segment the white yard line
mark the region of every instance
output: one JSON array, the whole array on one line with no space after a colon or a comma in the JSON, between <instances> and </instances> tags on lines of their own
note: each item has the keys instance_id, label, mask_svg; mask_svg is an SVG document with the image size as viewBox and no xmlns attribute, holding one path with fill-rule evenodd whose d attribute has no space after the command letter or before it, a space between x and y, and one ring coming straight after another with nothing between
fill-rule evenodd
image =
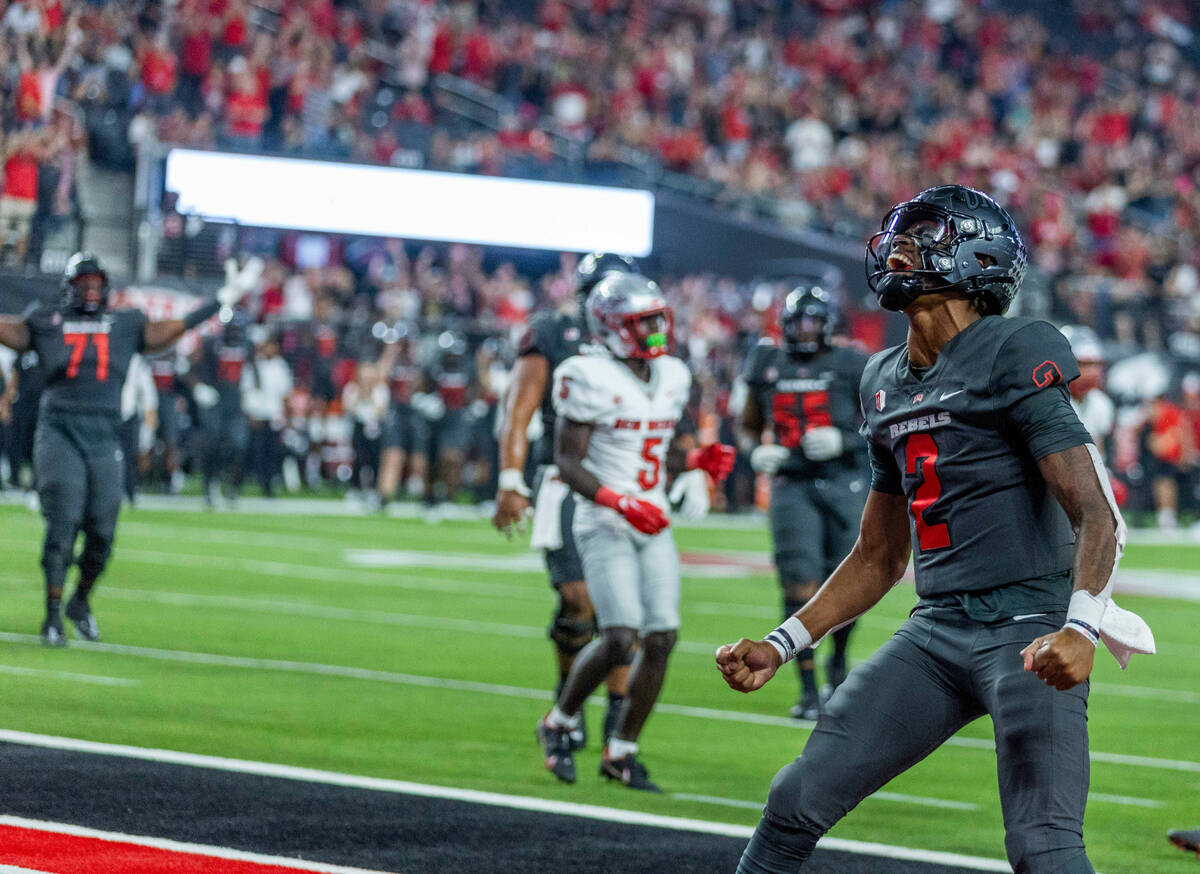
<instances>
[{"instance_id":1,"label":"white yard line","mask_svg":"<svg viewBox=\"0 0 1200 874\"><path fill-rule=\"evenodd\" d=\"M528 639L541 639L545 637L545 627L455 618L432 615L333 607L286 600L197 595L115 587L105 587L105 596L132 601L149 601L174 606L198 606L249 611L270 614L284 614L360 624L366 623L490 634ZM1093 690L1109 695L1176 703L1200 703L1200 693L1107 683L1092 683ZM676 647L676 651L711 657L720 643L680 640ZM883 622L890 628L897 627L889 622Z\"/></svg>"},{"instance_id":2,"label":"white yard line","mask_svg":"<svg viewBox=\"0 0 1200 874\"><path fill-rule=\"evenodd\" d=\"M186 853L236 861L248 862L293 869L303 872L320 872L324 874L388 874L386 872L308 861L286 857L247 852L218 846L190 843L152 837L99 830L66 823L43 821L8 815L0 815L0 825L135 845L181 853Z\"/></svg>"},{"instance_id":3,"label":"white yard line","mask_svg":"<svg viewBox=\"0 0 1200 874\"><path fill-rule=\"evenodd\" d=\"M370 777L268 763L102 743L5 730L0 730L0 741L72 751L117 756L141 760L332 785L579 817L610 822L748 839L753 832L752 827L599 806ZM979 871L1012 872L1007 862L967 855L824 837L817 845L824 849L879 857L963 867ZM0 817L0 822L18 819L14 817ZM324 869L304 863L315 871Z\"/></svg>"},{"instance_id":4,"label":"white yard line","mask_svg":"<svg viewBox=\"0 0 1200 874\"><path fill-rule=\"evenodd\" d=\"M19 676L33 676L107 686L135 686L141 683L137 680L108 676L14 666L8 665L0 665L0 673Z\"/></svg>"},{"instance_id":5,"label":"white yard line","mask_svg":"<svg viewBox=\"0 0 1200 874\"><path fill-rule=\"evenodd\" d=\"M81 649L154 660L208 665L243 669L326 676L454 691L480 693L542 701L549 701L552 695L547 690L481 682L299 661L256 658L79 641L71 645ZM660 701L655 708L657 713L713 720L801 729L811 728L814 723L787 717L672 704ZM1164 770L1200 773L1200 762L1097 752L1090 753L1092 761ZM973 749L994 750L993 741L964 737L951 737L944 745ZM38 636L0 631L0 641L21 644L40 643Z\"/></svg>"}]
</instances>

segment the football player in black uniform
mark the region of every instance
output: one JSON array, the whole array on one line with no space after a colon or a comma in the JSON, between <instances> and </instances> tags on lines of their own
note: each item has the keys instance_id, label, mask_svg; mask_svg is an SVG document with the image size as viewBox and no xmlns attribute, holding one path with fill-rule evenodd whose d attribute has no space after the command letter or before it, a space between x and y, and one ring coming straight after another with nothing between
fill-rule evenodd
<instances>
[{"instance_id":1,"label":"football player in black uniform","mask_svg":"<svg viewBox=\"0 0 1200 874\"><path fill-rule=\"evenodd\" d=\"M796 872L810 855L817 839L862 799L933 751L965 724L986 714L993 721L1008 860L1018 874L1090 874L1082 833L1089 772L1086 705L1096 642L1101 633L1118 660L1153 648L1152 634L1141 620L1112 603L1110 582L1125 534L1099 456L1071 406L1065 385L1079 373L1065 338L1045 321L1000 318L1017 292L1026 268L1026 249L1009 213L984 193L953 184L934 188L893 209L868 247L869 282L884 308L904 312L909 321L907 342L871 357L860 389L873 481L855 547L804 608L761 641L742 640L717 650L717 663L728 685L745 693L761 687L789 658L874 605L899 581L912 554L919 600L907 622L870 659L854 670L829 701L800 757L775 776L762 819L741 860L739 872Z\"/></svg>"},{"instance_id":2,"label":"football player in black uniform","mask_svg":"<svg viewBox=\"0 0 1200 874\"><path fill-rule=\"evenodd\" d=\"M228 474L229 496L236 500L239 496L244 479L245 463L250 440L249 421L242 408L242 371L252 364L254 348L249 336L250 318L244 311L233 310L219 335L207 338L196 352L196 359L189 372L203 444L202 468L203 492L206 503L211 507L220 494L222 479Z\"/></svg>"},{"instance_id":3,"label":"football player in black uniform","mask_svg":"<svg viewBox=\"0 0 1200 874\"><path fill-rule=\"evenodd\" d=\"M534 316L521 340L510 386L501 405L499 435L499 472L493 524L511 537L512 528L520 527L531 510L531 492L524 477L527 464L536 467L535 487L540 486L553 461L555 417L551 396L552 375L557 365L577 354L587 335L581 305L598 281L608 272L639 272L633 259L606 253L592 253L581 259L576 272L576 295L579 306L576 312L545 311ZM574 501L567 497L561 501L560 519L563 545L559 549L543 551L547 570L558 601L548 633L555 649L558 680L555 692L556 699L579 652L591 641L596 631L594 613L584 580L582 564L573 536ZM604 724L605 739L610 734L624 699L631 654L626 663L614 669L608 677L609 703ZM528 431L533 415L540 410L542 430L530 459ZM585 722L580 719L580 726L571 739L577 750L586 742Z\"/></svg>"},{"instance_id":4,"label":"football player in black uniform","mask_svg":"<svg viewBox=\"0 0 1200 874\"><path fill-rule=\"evenodd\" d=\"M833 346L834 304L831 295L818 285L802 284L787 294L781 316L782 346L766 340L755 347L747 362L745 379L748 391L741 426L755 472L772 474L770 512L775 561L783 591L784 619L801 609L853 546L867 492L866 453L858 434L860 422L858 387L867 357L851 349ZM801 682L800 700L791 712L793 717L814 720L819 716L820 702L811 648L796 656ZM833 633L835 652L826 665L830 692L846 678L846 650L853 622ZM776 442L762 445L763 430L769 423Z\"/></svg>"},{"instance_id":5,"label":"football player in black uniform","mask_svg":"<svg viewBox=\"0 0 1200 874\"><path fill-rule=\"evenodd\" d=\"M186 331L215 315L222 304L231 304L240 293L232 284L222 288L220 299L207 302L182 319L150 321L138 310L107 310L109 279L99 259L90 253L77 253L69 259L62 282L62 300L60 308L32 307L23 317L0 316L0 342L19 352L36 350L45 381L34 444L35 478L46 526L41 562L45 577L47 614L40 631L45 644L59 647L66 643L60 609L67 568L74 560L77 535L82 531L85 540L77 561L80 574L77 588L64 610L83 639L99 640L99 630L90 609L89 596L109 558L122 496L122 458L119 446L120 397L125 374L133 353L164 350Z\"/></svg>"}]
</instances>

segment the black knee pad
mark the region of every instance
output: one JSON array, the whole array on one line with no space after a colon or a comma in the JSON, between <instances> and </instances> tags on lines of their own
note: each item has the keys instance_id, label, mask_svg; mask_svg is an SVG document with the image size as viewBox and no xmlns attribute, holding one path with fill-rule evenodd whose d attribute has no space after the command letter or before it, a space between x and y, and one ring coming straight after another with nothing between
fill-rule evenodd
<instances>
[{"instance_id":1,"label":"black knee pad","mask_svg":"<svg viewBox=\"0 0 1200 874\"><path fill-rule=\"evenodd\" d=\"M647 656L665 659L674 647L677 640L677 632L672 630L647 633L641 641L641 645L646 652Z\"/></svg>"},{"instance_id":2,"label":"black knee pad","mask_svg":"<svg viewBox=\"0 0 1200 874\"><path fill-rule=\"evenodd\" d=\"M594 616L583 621L567 618L564 613L561 601L559 607L548 630L548 636L561 654L569 656L573 656L579 653L592 639L597 631Z\"/></svg>"}]
</instances>

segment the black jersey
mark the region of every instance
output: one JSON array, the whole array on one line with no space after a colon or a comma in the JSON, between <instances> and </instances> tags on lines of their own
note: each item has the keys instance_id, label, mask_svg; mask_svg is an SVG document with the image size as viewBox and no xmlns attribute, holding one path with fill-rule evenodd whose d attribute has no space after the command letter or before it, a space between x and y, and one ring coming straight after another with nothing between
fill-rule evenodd
<instances>
[{"instance_id":1,"label":"black jersey","mask_svg":"<svg viewBox=\"0 0 1200 874\"><path fill-rule=\"evenodd\" d=\"M241 381L243 370L253 363L253 346L247 342L227 343L220 337L207 339L203 348L203 356L200 371L200 378L218 391L218 406L224 414L240 411L241 403Z\"/></svg>"},{"instance_id":2,"label":"black jersey","mask_svg":"<svg viewBox=\"0 0 1200 874\"><path fill-rule=\"evenodd\" d=\"M134 310L107 311L96 317L83 317L67 312L37 306L25 316L30 333L31 348L37 352L45 384L40 410L51 415L70 414L101 415L119 421L121 392L132 355L144 350L146 317L142 312Z\"/></svg>"},{"instance_id":3,"label":"black jersey","mask_svg":"<svg viewBox=\"0 0 1200 874\"><path fill-rule=\"evenodd\" d=\"M778 472L802 478L816 478L850 467L865 466L865 447L859 435L861 420L858 389L868 357L850 348L832 347L803 360L791 356L781 347L769 341L762 341L752 351L747 360L744 373L749 391L753 393L774 433L776 442L791 451ZM829 461L815 462L808 459L800 448L803 435L812 428L834 426L843 432L843 454Z\"/></svg>"},{"instance_id":4,"label":"black jersey","mask_svg":"<svg viewBox=\"0 0 1200 874\"><path fill-rule=\"evenodd\" d=\"M973 323L946 343L932 367L917 375L910 368L906 343L874 355L866 367L860 390L873 471L873 489L907 496L918 594L924 597L960 592L975 592L1065 573L1072 567L1074 536L1071 525L1037 468L1037 458L1091 441L1073 413L1048 422L1044 411L1070 407L1064 386L1080 374L1066 339L1049 323L1030 319L990 316Z\"/></svg>"},{"instance_id":5,"label":"black jersey","mask_svg":"<svg viewBox=\"0 0 1200 874\"><path fill-rule=\"evenodd\" d=\"M582 319L577 316L553 311L537 313L532 319L519 345L518 355L539 354L547 359L547 379L541 402L541 412L544 429L544 435L534 453L534 461L539 464L551 464L553 459L553 439L556 417L552 402L553 373L562 362L577 354L587 335Z\"/></svg>"}]
</instances>

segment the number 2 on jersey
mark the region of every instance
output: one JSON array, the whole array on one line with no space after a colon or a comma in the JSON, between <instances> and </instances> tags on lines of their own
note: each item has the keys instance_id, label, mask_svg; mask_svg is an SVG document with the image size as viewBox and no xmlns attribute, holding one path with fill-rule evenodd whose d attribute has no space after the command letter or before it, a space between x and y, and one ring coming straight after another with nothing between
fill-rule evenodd
<instances>
[{"instance_id":1,"label":"number 2 on jersey","mask_svg":"<svg viewBox=\"0 0 1200 874\"><path fill-rule=\"evenodd\" d=\"M71 351L65 376L72 379L77 377L80 364L90 338L97 351L96 379L101 382L107 381L109 365L109 335L101 333L63 333L64 341L71 347Z\"/></svg>"},{"instance_id":2,"label":"number 2 on jersey","mask_svg":"<svg viewBox=\"0 0 1200 874\"><path fill-rule=\"evenodd\" d=\"M649 437L644 440L641 457L651 465L649 469L643 468L638 471L638 484L643 490L648 491L654 488L658 484L661 472L662 458L654 451L663 443L664 437Z\"/></svg>"},{"instance_id":3,"label":"number 2 on jersey","mask_svg":"<svg viewBox=\"0 0 1200 874\"><path fill-rule=\"evenodd\" d=\"M931 434L924 432L910 434L906 443L906 469L908 474L916 474L919 467L922 480L913 496L911 507L921 552L945 548L951 546L948 527L945 523L928 524L923 516L942 495L942 486L936 470L938 448Z\"/></svg>"}]
</instances>

